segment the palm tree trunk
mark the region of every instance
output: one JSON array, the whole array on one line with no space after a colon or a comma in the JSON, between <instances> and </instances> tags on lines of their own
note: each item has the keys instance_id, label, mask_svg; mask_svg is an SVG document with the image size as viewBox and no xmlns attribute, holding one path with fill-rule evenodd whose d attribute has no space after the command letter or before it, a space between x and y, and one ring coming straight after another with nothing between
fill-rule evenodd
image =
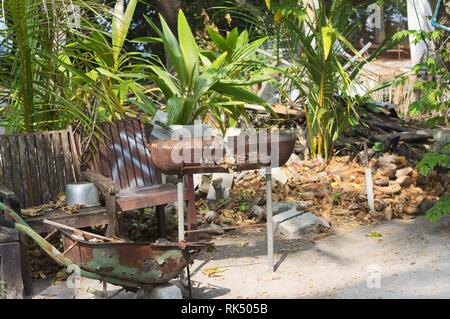
<instances>
[{"instance_id":1,"label":"palm tree trunk","mask_svg":"<svg viewBox=\"0 0 450 319\"><path fill-rule=\"evenodd\" d=\"M177 35L177 23L178 11L185 8L185 2L182 0L155 0L155 4L158 10L164 18L169 26L172 32L176 35Z\"/></svg>"}]
</instances>

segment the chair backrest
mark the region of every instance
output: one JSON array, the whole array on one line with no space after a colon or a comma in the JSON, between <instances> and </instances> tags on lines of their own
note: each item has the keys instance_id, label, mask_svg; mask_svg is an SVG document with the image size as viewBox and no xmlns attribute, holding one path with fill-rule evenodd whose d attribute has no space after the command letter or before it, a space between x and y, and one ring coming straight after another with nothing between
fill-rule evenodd
<instances>
[{"instance_id":1,"label":"chair backrest","mask_svg":"<svg viewBox=\"0 0 450 319\"><path fill-rule=\"evenodd\" d=\"M126 118L128 119L98 124L99 130L97 135L100 136L83 156L83 164L88 167L115 181L119 185L121 189L128 189L138 187L149 186L160 183L160 174L157 169L153 166L149 149L147 144L146 129L142 121L136 118Z\"/></svg>"},{"instance_id":2,"label":"chair backrest","mask_svg":"<svg viewBox=\"0 0 450 319\"><path fill-rule=\"evenodd\" d=\"M16 194L21 203L23 209L44 204L57 200L58 194L65 191L65 186L69 183L77 182L80 176L79 155L71 128L64 130L31 133L8 135L0 135L0 182Z\"/></svg>"}]
</instances>

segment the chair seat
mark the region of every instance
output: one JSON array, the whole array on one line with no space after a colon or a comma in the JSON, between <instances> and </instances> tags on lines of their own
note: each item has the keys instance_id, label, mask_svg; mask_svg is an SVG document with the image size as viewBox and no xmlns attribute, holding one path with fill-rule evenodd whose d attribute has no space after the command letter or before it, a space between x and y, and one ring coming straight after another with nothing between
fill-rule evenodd
<instances>
[{"instance_id":1,"label":"chair seat","mask_svg":"<svg viewBox=\"0 0 450 319\"><path fill-rule=\"evenodd\" d=\"M125 190L118 193L116 198L116 202L121 211L126 211L143 208L162 205L177 202L177 189L176 185L170 184L157 184L155 185L147 186ZM184 190L184 200L189 200L189 193L185 187Z\"/></svg>"},{"instance_id":2,"label":"chair seat","mask_svg":"<svg viewBox=\"0 0 450 319\"><path fill-rule=\"evenodd\" d=\"M59 209L52 210L40 216L28 218L25 219L30 226L34 230L39 233L45 233L53 230L54 226L42 223L44 219L50 220L76 228L80 228L108 224L108 216L106 208L103 206L95 206L97 207L81 208L78 213L70 214Z\"/></svg>"}]
</instances>

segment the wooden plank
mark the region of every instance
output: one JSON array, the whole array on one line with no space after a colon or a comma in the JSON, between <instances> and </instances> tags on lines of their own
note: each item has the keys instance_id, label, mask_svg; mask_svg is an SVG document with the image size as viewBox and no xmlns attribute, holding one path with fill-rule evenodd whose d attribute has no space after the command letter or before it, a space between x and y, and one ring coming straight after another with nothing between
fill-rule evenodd
<instances>
[{"instance_id":1,"label":"wooden plank","mask_svg":"<svg viewBox=\"0 0 450 319\"><path fill-rule=\"evenodd\" d=\"M138 121L136 125L136 132L140 132L139 133L142 138L142 142L144 147L144 151L146 159L147 170L148 170L150 176L151 184L158 184L161 182L160 179L160 175L157 171L151 160L151 154L149 150L147 138L146 137L145 128L142 122Z\"/></svg>"},{"instance_id":2,"label":"wooden plank","mask_svg":"<svg viewBox=\"0 0 450 319\"><path fill-rule=\"evenodd\" d=\"M89 150L90 149L84 150L82 149L82 145L81 141L83 137L82 136L82 132L77 131L76 133L72 131L72 135L73 139L74 147L77 150L79 163L80 167L80 171L81 171L81 167L86 168L86 164L89 168L91 164L90 162L92 154Z\"/></svg>"},{"instance_id":3,"label":"wooden plank","mask_svg":"<svg viewBox=\"0 0 450 319\"><path fill-rule=\"evenodd\" d=\"M400 141L411 143L425 142L432 138L433 138L433 134L424 132L416 131L419 133L411 132L406 132L382 134L376 135L371 138L374 139L374 140L384 142L398 137Z\"/></svg>"},{"instance_id":4,"label":"wooden plank","mask_svg":"<svg viewBox=\"0 0 450 319\"><path fill-rule=\"evenodd\" d=\"M68 130L70 148L72 159L72 163L75 174L75 181L77 182L80 180L81 174L80 159L81 151L77 146L76 142L75 141L75 134L73 131L71 125Z\"/></svg>"},{"instance_id":5,"label":"wooden plank","mask_svg":"<svg viewBox=\"0 0 450 319\"><path fill-rule=\"evenodd\" d=\"M70 226L53 221L47 219L43 219L43 223L46 224L54 226L57 228L62 229L69 230L74 232L78 232L88 236L108 241L114 241L114 239L112 238L105 237L97 234L81 230Z\"/></svg>"},{"instance_id":6,"label":"wooden plank","mask_svg":"<svg viewBox=\"0 0 450 319\"><path fill-rule=\"evenodd\" d=\"M104 171L104 175L111 178L114 181L121 187L121 177L118 170L113 168L117 160L116 152L109 149L108 145L112 143L111 138L111 131L108 124L103 124L98 126L102 132L102 141L99 141L98 149L99 153L101 166Z\"/></svg>"},{"instance_id":7,"label":"wooden plank","mask_svg":"<svg viewBox=\"0 0 450 319\"><path fill-rule=\"evenodd\" d=\"M155 206L162 205L169 203L173 203L177 201L177 190L175 185L166 184L164 185L155 185L155 187L149 188L146 192L142 191L138 193L122 193L118 195L116 200L117 204L122 211L127 211L142 208ZM189 193L186 188L184 189L185 199L188 197Z\"/></svg>"},{"instance_id":8,"label":"wooden plank","mask_svg":"<svg viewBox=\"0 0 450 319\"><path fill-rule=\"evenodd\" d=\"M72 156L69 145L69 137L68 132L64 132L60 134L61 143L62 147L62 154L64 161L65 184L72 183L76 182L75 181L75 173L73 165L72 166L73 161Z\"/></svg>"},{"instance_id":9,"label":"wooden plank","mask_svg":"<svg viewBox=\"0 0 450 319\"><path fill-rule=\"evenodd\" d=\"M97 158L98 164L100 171L104 176L113 178L112 169L112 158L109 153L108 146L107 148L107 143L109 143L109 136L103 136L104 142L100 142L97 147L98 154ZM120 179L118 175L114 177L115 178L116 178L118 183Z\"/></svg>"},{"instance_id":10,"label":"wooden plank","mask_svg":"<svg viewBox=\"0 0 450 319\"><path fill-rule=\"evenodd\" d=\"M56 173L56 162L55 155L53 149L52 137L52 133L43 133L42 136L42 140L45 152L47 155L47 162L48 180L47 182L49 186L50 194L50 200L56 200L58 193L58 185Z\"/></svg>"},{"instance_id":11,"label":"wooden plank","mask_svg":"<svg viewBox=\"0 0 450 319\"><path fill-rule=\"evenodd\" d=\"M111 160L111 169L113 178L117 183L116 176L119 176L119 184L121 189L125 189L129 187L127 172L125 166L124 157L121 143L118 134L117 126L113 123L104 125L104 130L109 136L110 142L107 146L109 150L109 153L114 160Z\"/></svg>"},{"instance_id":12,"label":"wooden plank","mask_svg":"<svg viewBox=\"0 0 450 319\"><path fill-rule=\"evenodd\" d=\"M108 215L105 207L101 206L96 207L86 208L80 209L79 213L75 214L69 214L64 212L60 210L56 210L48 213L43 216L35 217L26 219L26 221L36 232L40 233L44 233L52 231L55 227L43 223L43 220L46 219L70 226L76 228L81 228L100 225L104 225L108 224Z\"/></svg>"},{"instance_id":13,"label":"wooden plank","mask_svg":"<svg viewBox=\"0 0 450 319\"><path fill-rule=\"evenodd\" d=\"M2 159L2 182L8 189L12 190L16 189L14 187L14 181L12 176L13 172L12 170L11 151L9 146L8 139L6 136L1 136L0 139L0 148Z\"/></svg>"},{"instance_id":14,"label":"wooden plank","mask_svg":"<svg viewBox=\"0 0 450 319\"><path fill-rule=\"evenodd\" d=\"M128 179L128 185L132 188L137 186L135 168L135 164L133 160L137 154L135 151L133 155L132 149L130 146L129 140L128 131L125 124L125 121L116 121L117 127L118 139L119 139L123 154L123 159Z\"/></svg>"},{"instance_id":15,"label":"wooden plank","mask_svg":"<svg viewBox=\"0 0 450 319\"><path fill-rule=\"evenodd\" d=\"M11 166L12 170L11 173L13 177L14 182L14 186L12 190L17 196L24 207L26 207L25 198L25 193L23 185L23 179L20 162L20 157L18 145L18 136L10 136L8 139L10 151L11 151Z\"/></svg>"},{"instance_id":16,"label":"wooden plank","mask_svg":"<svg viewBox=\"0 0 450 319\"><path fill-rule=\"evenodd\" d=\"M147 146L145 144L144 136L142 135L142 131L140 125L140 121L136 119L132 119L134 120L130 120L129 124L131 124L134 140L135 146L138 150L137 155L138 160L139 158L140 168L140 172L137 176L137 178L142 178L143 184L138 186L143 186L152 185L151 170L147 156L146 151Z\"/></svg>"},{"instance_id":17,"label":"wooden plank","mask_svg":"<svg viewBox=\"0 0 450 319\"><path fill-rule=\"evenodd\" d=\"M51 190L51 186L50 182L48 162L50 154L48 153L44 136L41 133L36 136L36 145L39 171L43 203L48 203L52 200Z\"/></svg>"},{"instance_id":18,"label":"wooden plank","mask_svg":"<svg viewBox=\"0 0 450 319\"><path fill-rule=\"evenodd\" d=\"M135 186L140 187L145 186L144 177L142 169L142 165L140 155L142 151L142 147L137 141L137 137L134 130L133 119L128 119L124 121L124 125L128 142L129 147L131 156L131 161L132 161L135 179Z\"/></svg>"},{"instance_id":19,"label":"wooden plank","mask_svg":"<svg viewBox=\"0 0 450 319\"><path fill-rule=\"evenodd\" d=\"M91 169L87 169L87 170L83 172L83 175L84 179L94 184L99 190L101 192L104 194L116 194L119 190L119 188L116 182L98 172Z\"/></svg>"},{"instance_id":20,"label":"wooden plank","mask_svg":"<svg viewBox=\"0 0 450 319\"><path fill-rule=\"evenodd\" d=\"M24 190L25 202L26 207L32 207L34 202L33 198L32 185L32 181L29 169L30 168L28 156L27 145L27 140L26 135L18 135L18 146L19 150L20 164L22 175L22 185Z\"/></svg>"},{"instance_id":21,"label":"wooden plank","mask_svg":"<svg viewBox=\"0 0 450 319\"><path fill-rule=\"evenodd\" d=\"M105 201L108 218L108 225L106 233L106 236L111 237L115 236L118 232L118 227L116 205L116 200L115 196L107 195Z\"/></svg>"},{"instance_id":22,"label":"wooden plank","mask_svg":"<svg viewBox=\"0 0 450 319\"><path fill-rule=\"evenodd\" d=\"M33 201L33 206L38 206L43 203L42 192L40 178L38 171L38 163L39 161L37 156L37 152L35 144L35 134L30 134L25 136L27 148L28 162L30 177L31 190Z\"/></svg>"},{"instance_id":23,"label":"wooden plank","mask_svg":"<svg viewBox=\"0 0 450 319\"><path fill-rule=\"evenodd\" d=\"M52 142L55 159L56 174L58 187L58 189L57 187L58 193L64 192L66 183L64 175L64 169L63 165L64 161L63 156L61 145L61 137L59 132L51 135L52 137Z\"/></svg>"}]
</instances>

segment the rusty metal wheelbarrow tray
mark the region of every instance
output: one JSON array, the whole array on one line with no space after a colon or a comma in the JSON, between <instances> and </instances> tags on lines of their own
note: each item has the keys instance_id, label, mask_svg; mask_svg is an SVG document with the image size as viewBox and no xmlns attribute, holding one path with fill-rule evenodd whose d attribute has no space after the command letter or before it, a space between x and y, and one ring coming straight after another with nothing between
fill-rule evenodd
<instances>
[{"instance_id":1,"label":"rusty metal wheelbarrow tray","mask_svg":"<svg viewBox=\"0 0 450 319\"><path fill-rule=\"evenodd\" d=\"M204 243L156 243L144 242L140 243L134 242L92 242L75 238L71 232L67 230L59 229L63 234L63 242L66 257L86 271L106 276L134 282L144 285L149 285L165 283L178 276L185 267L192 262L201 250L206 247Z\"/></svg>"},{"instance_id":2,"label":"rusty metal wheelbarrow tray","mask_svg":"<svg viewBox=\"0 0 450 319\"><path fill-rule=\"evenodd\" d=\"M76 239L73 233L64 229L60 229L64 235L64 243L65 251L62 253L36 232L14 211L6 205L0 202L0 210L12 217L14 221L0 219L0 226L13 228L27 235L55 261L66 268L75 264L80 267L80 275L84 277L103 281L128 288L138 288L166 282L176 277L197 255L203 249L210 245L206 243L158 243L110 242L96 243L85 240Z\"/></svg>"}]
</instances>

